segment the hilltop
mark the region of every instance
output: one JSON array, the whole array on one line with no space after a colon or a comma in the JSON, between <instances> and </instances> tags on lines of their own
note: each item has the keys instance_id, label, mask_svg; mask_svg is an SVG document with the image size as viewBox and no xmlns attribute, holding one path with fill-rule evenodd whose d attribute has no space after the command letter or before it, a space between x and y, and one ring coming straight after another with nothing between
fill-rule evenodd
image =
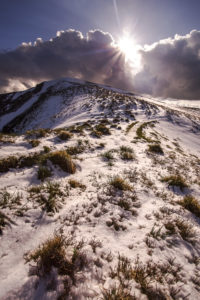
<instances>
[{"instance_id":1,"label":"hilltop","mask_svg":"<svg viewBox=\"0 0 200 300\"><path fill-rule=\"evenodd\" d=\"M0 95L1 112L0 117L0 265L0 299L102 299L106 300L135 299L198 299L200 295L200 244L199 240L200 204L200 116L195 110L171 106L140 95L89 82L67 78L42 83L26 91Z\"/></svg>"}]
</instances>

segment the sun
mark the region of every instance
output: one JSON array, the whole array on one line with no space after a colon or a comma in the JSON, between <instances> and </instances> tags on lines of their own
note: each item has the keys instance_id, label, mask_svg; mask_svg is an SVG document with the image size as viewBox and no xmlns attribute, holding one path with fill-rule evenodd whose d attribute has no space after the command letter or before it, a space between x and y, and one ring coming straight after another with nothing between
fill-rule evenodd
<instances>
[{"instance_id":1,"label":"sun","mask_svg":"<svg viewBox=\"0 0 200 300\"><path fill-rule=\"evenodd\" d=\"M118 44L119 49L125 56L126 61L130 63L135 69L135 71L138 71L140 69L141 65L141 59L139 51L140 47L136 42L130 35L126 34L121 38L119 39Z\"/></svg>"}]
</instances>

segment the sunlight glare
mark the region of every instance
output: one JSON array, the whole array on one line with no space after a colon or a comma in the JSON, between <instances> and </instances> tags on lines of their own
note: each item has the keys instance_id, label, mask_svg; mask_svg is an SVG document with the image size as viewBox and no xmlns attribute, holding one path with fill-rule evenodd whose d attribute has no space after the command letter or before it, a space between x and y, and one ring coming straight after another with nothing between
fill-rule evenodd
<instances>
[{"instance_id":1,"label":"sunlight glare","mask_svg":"<svg viewBox=\"0 0 200 300\"><path fill-rule=\"evenodd\" d=\"M118 45L118 46L120 50L125 56L126 61L130 63L134 68L136 72L139 71L140 67L141 67L140 56L139 52L140 46L136 44L136 43L132 37L129 36L131 35L126 34L119 40Z\"/></svg>"}]
</instances>

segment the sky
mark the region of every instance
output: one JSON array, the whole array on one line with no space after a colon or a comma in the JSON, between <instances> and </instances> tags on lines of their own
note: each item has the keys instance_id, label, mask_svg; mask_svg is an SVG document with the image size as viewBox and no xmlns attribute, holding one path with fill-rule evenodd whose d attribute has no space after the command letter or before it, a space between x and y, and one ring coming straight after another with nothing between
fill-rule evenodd
<instances>
[{"instance_id":1,"label":"sky","mask_svg":"<svg viewBox=\"0 0 200 300\"><path fill-rule=\"evenodd\" d=\"M41 81L64 77L74 77L108 84L122 88L150 94L161 97L170 97L184 99L200 99L200 20L199 16L200 6L200 1L196 0L102 0L20 0L0 0L0 92L8 92L23 89L32 86ZM124 44L129 48L129 54L138 51L140 56L140 70L134 70L137 64L138 56L132 55L131 61L127 62L127 52L122 50L118 42L123 39L125 33L128 34L128 39L135 42Z\"/></svg>"}]
</instances>

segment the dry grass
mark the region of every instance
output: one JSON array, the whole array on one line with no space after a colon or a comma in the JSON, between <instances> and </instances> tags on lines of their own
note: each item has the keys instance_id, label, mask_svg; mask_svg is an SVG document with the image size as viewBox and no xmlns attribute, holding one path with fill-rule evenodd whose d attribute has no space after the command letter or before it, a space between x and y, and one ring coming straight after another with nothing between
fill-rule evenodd
<instances>
[{"instance_id":1,"label":"dry grass","mask_svg":"<svg viewBox=\"0 0 200 300\"><path fill-rule=\"evenodd\" d=\"M188 187L188 185L185 180L181 175L170 175L172 176L167 176L161 179L162 182L164 182L168 183L168 187L169 186L175 187L173 186L179 187L182 191L183 189Z\"/></svg>"},{"instance_id":2,"label":"dry grass","mask_svg":"<svg viewBox=\"0 0 200 300\"><path fill-rule=\"evenodd\" d=\"M71 174L74 174L76 171L76 167L72 160L70 155L65 152L67 151L56 151L51 153L50 153L48 157L52 162L54 164L59 166L62 170Z\"/></svg>"},{"instance_id":3,"label":"dry grass","mask_svg":"<svg viewBox=\"0 0 200 300\"><path fill-rule=\"evenodd\" d=\"M34 148L37 147L40 143L40 141L36 139L32 140L29 141L30 145Z\"/></svg>"},{"instance_id":4,"label":"dry grass","mask_svg":"<svg viewBox=\"0 0 200 300\"><path fill-rule=\"evenodd\" d=\"M131 185L124 180L124 179L119 176L114 176L114 177L110 179L109 184L115 188L116 189L120 190L125 191L129 190L130 191L134 189L130 186Z\"/></svg>"},{"instance_id":5,"label":"dry grass","mask_svg":"<svg viewBox=\"0 0 200 300\"><path fill-rule=\"evenodd\" d=\"M39 180L44 181L46 178L51 177L52 173L50 169L45 166L39 166L37 173L37 176Z\"/></svg>"},{"instance_id":6,"label":"dry grass","mask_svg":"<svg viewBox=\"0 0 200 300\"><path fill-rule=\"evenodd\" d=\"M87 189L86 188L86 186L80 182L74 179L69 179L69 181L68 182L71 188L79 188L83 190Z\"/></svg>"},{"instance_id":7,"label":"dry grass","mask_svg":"<svg viewBox=\"0 0 200 300\"><path fill-rule=\"evenodd\" d=\"M76 243L71 237L67 238L60 234L55 234L53 237L48 239L37 248L36 249L25 254L24 257L26 263L35 262L35 271L33 275L35 274L40 277L47 278L50 274L53 268L55 268L60 276L63 282L64 289L60 295L58 295L57 299L68 299L72 285L76 285L77 274L78 274L87 266L88 262L86 255L82 252L83 242Z\"/></svg>"},{"instance_id":8,"label":"dry grass","mask_svg":"<svg viewBox=\"0 0 200 300\"><path fill-rule=\"evenodd\" d=\"M191 195L188 195L186 196L182 199L184 200L177 202L181 205L186 209L193 213L195 216L200 217L200 204L198 200L196 199Z\"/></svg>"},{"instance_id":9,"label":"dry grass","mask_svg":"<svg viewBox=\"0 0 200 300\"><path fill-rule=\"evenodd\" d=\"M68 131L64 130L60 131L60 132L58 136L60 139L65 141L70 139L73 135L73 134Z\"/></svg>"},{"instance_id":10,"label":"dry grass","mask_svg":"<svg viewBox=\"0 0 200 300\"><path fill-rule=\"evenodd\" d=\"M163 155L164 153L164 152L162 148L159 144L153 144L148 146L148 151L154 153Z\"/></svg>"}]
</instances>

